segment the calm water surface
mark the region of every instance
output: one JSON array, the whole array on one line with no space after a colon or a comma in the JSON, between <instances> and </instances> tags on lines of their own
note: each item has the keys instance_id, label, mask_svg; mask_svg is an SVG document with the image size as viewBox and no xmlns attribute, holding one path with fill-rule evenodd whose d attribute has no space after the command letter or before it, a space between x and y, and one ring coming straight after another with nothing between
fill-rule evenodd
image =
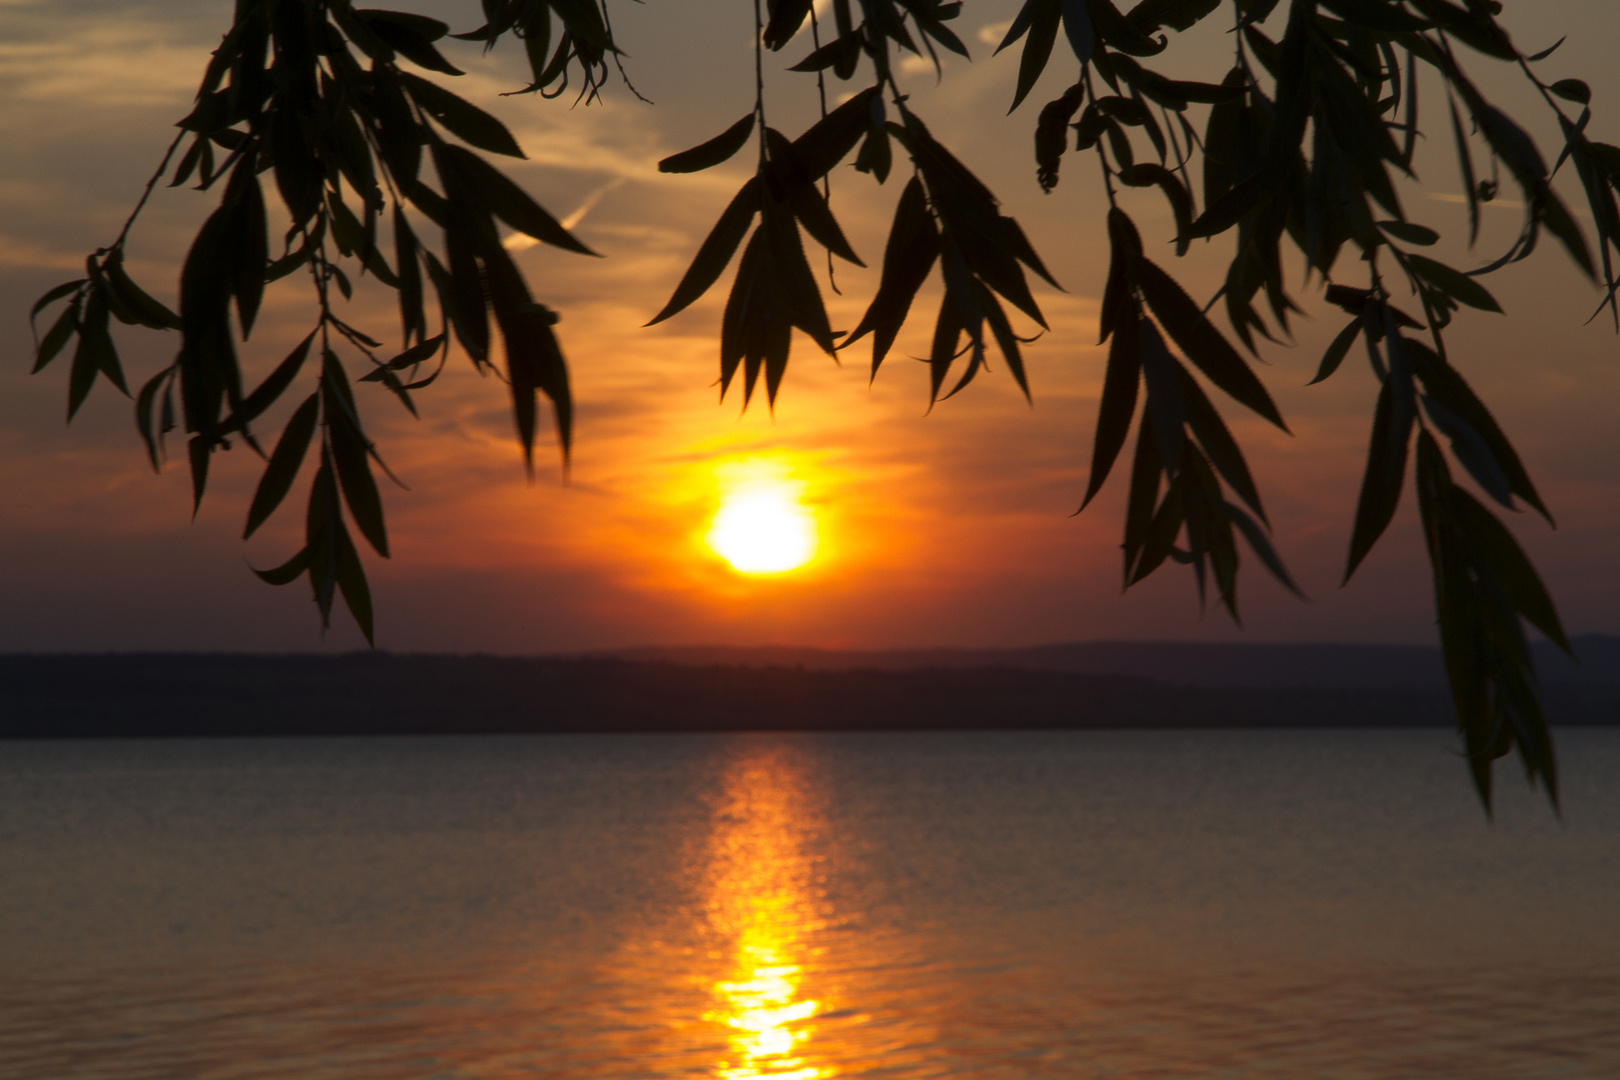
<instances>
[{"instance_id":1,"label":"calm water surface","mask_svg":"<svg viewBox=\"0 0 1620 1080\"><path fill-rule=\"evenodd\" d=\"M1564 823L1503 768L1497 822L1486 825L1443 732L1119 732L0 743L0 1076L72 1080L793 1077L1320 1077L1615 1078L1620 1063L1620 730L1563 732Z\"/></svg>"}]
</instances>

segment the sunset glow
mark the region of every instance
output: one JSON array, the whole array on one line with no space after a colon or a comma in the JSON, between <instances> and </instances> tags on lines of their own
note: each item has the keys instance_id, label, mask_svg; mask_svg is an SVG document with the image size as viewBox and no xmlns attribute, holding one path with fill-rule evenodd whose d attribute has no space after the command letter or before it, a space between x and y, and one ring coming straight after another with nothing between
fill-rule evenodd
<instances>
[{"instance_id":1,"label":"sunset glow","mask_svg":"<svg viewBox=\"0 0 1620 1080\"><path fill-rule=\"evenodd\" d=\"M602 258L589 259L517 232L505 240L535 299L555 311L579 426L566 461L542 408L531 484L515 440L509 391L453 343L440 377L413 395L419 419L381 383L355 384L357 414L402 487L380 484L392 559L358 545L376 609L376 646L399 652L562 653L647 645L786 644L831 648L987 647L1084 640L1433 642L1434 612L1423 534L1409 485L1387 534L1347 588L1340 589L1380 383L1365 363L1307 387L1345 318L1314 283L1293 289L1305 314L1288 345L1263 346L1259 374L1290 426L1288 435L1207 385L1262 490L1277 552L1313 604L1302 604L1246 555L1239 589L1244 622L1200 616L1191 568L1172 565L1122 592L1118 548L1130 485L1127 459L1080 516L1109 347L1096 345L1109 266L1105 177L1067 165L1061 194L1037 184L1029 143L1035 103L1007 117L1018 61L1011 50L944 73L899 71L908 105L1002 202L1064 290L1030 281L1049 330L1024 351L1033 406L1000 362L932 409L930 356L942 279L936 267L877 373L865 338L834 361L798 332L775 404L717 393L717 346L735 266L681 315L647 326L754 168L748 153L702 173L662 174L657 162L733 125L753 97L753 52L715 46L732 6L631 5L615 24L649 108L618 84L588 109L507 92L530 82L525 50L446 38L438 46L466 75L441 84L502 122L527 156L493 162ZM342 609L325 629L302 591L268 587L246 568L279 566L302 547L318 452L309 453L283 504L244 544L241 534L265 464L250 452L217 455L196 520L181 438L171 434L171 462L154 476L124 396L100 377L69 428L63 421L73 348L36 376L12 363L0 425L5 649L22 653L150 650L347 653L368 643ZM159 5L5 5L6 153L0 165L0 305L12 320L14 355L32 352L27 310L119 234L230 22L231 5L175 0ZM1490 285L1508 314L1459 311L1453 331L1459 369L1509 437L1559 526L1556 534L1532 514L1508 518L1572 633L1620 631L1620 442L1611 437L1620 384L1613 327L1587 321L1598 295L1554 244ZM905 179L852 174L831 205L862 265L840 260L829 278L819 244L805 242L832 328L854 330L880 287L885 243ZM1401 197L1413 219L1448 238L1430 254L1465 272L1513 245L1523 222L1507 193L1481 209L1476 248L1447 138L1431 129ZM130 234L126 270L156 300L177 309L181 268L198 229L224 193L161 180ZM1620 6L1553 0L1508 8L1518 34L1583 26L1548 61L1589 81L1594 102L1620 95L1620 69L1607 60ZM249 384L259 386L315 324L317 310L307 273L269 283L251 340L234 343ZM403 349L396 292L350 266L353 289L335 313L391 355ZM113 328L133 390L174 362L175 334L120 324ZM1541 124L1528 130L1546 153L1564 137L1520 72L1481 74L1480 92ZM1212 242L1164 264L1199 304L1221 291L1229 248ZM771 82L773 122L791 139L819 114L811 77ZM1163 65L1217 82L1228 67L1226 35L1190 36ZM1152 246L1175 234L1160 190L1117 192ZM993 51L1012 12L967 7L958 32ZM411 7L470 31L479 7L433 1ZM271 451L296 401L259 419L256 438ZM334 349L353 379L373 365L346 337ZM283 212L273 174L259 175L279 238ZM1578 176L1559 173L1560 197L1584 206ZM318 387L314 363L298 375L297 398ZM439 244L440 230L412 215L424 243ZM388 259L395 247L386 213L379 234ZM62 305L40 312L43 335ZM1020 335L1039 327L1009 312Z\"/></svg>"},{"instance_id":2,"label":"sunset glow","mask_svg":"<svg viewBox=\"0 0 1620 1080\"><path fill-rule=\"evenodd\" d=\"M805 484L786 477L784 468L771 462L741 462L722 470L720 504L706 538L708 545L738 572L749 574L776 574L799 568L816 555L818 536L814 512L800 501Z\"/></svg>"}]
</instances>

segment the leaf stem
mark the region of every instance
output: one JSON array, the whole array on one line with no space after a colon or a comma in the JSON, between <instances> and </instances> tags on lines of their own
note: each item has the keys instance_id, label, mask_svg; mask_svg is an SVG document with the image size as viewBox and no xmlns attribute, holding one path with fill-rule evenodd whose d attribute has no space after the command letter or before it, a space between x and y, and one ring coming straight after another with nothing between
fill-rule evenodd
<instances>
[{"instance_id":1,"label":"leaf stem","mask_svg":"<svg viewBox=\"0 0 1620 1080\"><path fill-rule=\"evenodd\" d=\"M116 249L123 245L131 228L147 202L156 184L166 171L169 163L176 149L188 132L181 130L168 147L159 165L147 182L137 203L125 222L115 241L108 250Z\"/></svg>"}]
</instances>

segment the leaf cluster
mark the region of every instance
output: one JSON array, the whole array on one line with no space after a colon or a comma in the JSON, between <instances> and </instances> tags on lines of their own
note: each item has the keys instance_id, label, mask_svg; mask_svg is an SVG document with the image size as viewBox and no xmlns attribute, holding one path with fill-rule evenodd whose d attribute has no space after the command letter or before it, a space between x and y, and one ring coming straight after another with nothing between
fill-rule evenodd
<instances>
[{"instance_id":1,"label":"leaf cluster","mask_svg":"<svg viewBox=\"0 0 1620 1080\"><path fill-rule=\"evenodd\" d=\"M38 345L36 371L78 337L68 391L70 419L100 374L128 395L108 319L181 332L178 353L136 395L136 422L154 469L164 462L166 434L184 432L195 505L203 500L212 456L239 439L265 460L243 535L255 532L288 496L313 446L317 463L309 488L304 548L261 578L279 585L307 575L324 624L339 594L369 639L373 620L365 574L347 529L350 520L379 556L390 553L375 471L388 472L366 430L345 369L344 352L366 367L360 381L380 384L414 414L413 392L433 383L439 370L421 371L455 339L480 369L499 373L509 385L519 441L531 473L540 395L552 403L565 456L571 437L573 406L553 310L535 301L501 237L502 225L565 251L594 255L537 202L477 151L522 159L521 148L501 120L405 65L451 77L462 74L437 48L450 28L438 20L410 13L355 8L347 1L242 0L231 29L207 66L193 108L147 190L167 175L170 187L223 188L217 205L198 231L181 270L178 315L132 282L123 268L129 224L113 245L89 257L86 277L47 292L33 310L65 304ZM601 13L593 4L492 3L484 4L487 24L467 36L490 44L507 32L546 56L531 88L552 94L574 61L592 86L611 47ZM317 313L314 329L255 388L247 389L238 351L250 338L267 285L300 271L308 275ZM340 316L334 292L349 300L357 277L367 276L397 292L402 350L388 358L379 341ZM263 453L254 426L304 378L317 384L294 408L272 452ZM279 197L290 226L272 248L266 190ZM439 231L442 247L423 242L423 224ZM549 45L553 20L562 26L558 42ZM497 331L505 370L494 364ZM437 305L436 331L429 318L429 300Z\"/></svg>"},{"instance_id":2,"label":"leaf cluster","mask_svg":"<svg viewBox=\"0 0 1620 1080\"><path fill-rule=\"evenodd\" d=\"M1462 308L1502 312L1480 278L1533 252L1543 231L1555 237L1585 275L1601 275L1619 329L1620 305L1611 250L1620 251L1619 151L1588 138L1591 90L1580 79L1542 80L1534 68L1557 48L1525 56L1497 21L1501 5L1478 0L1296 0L1285 7L1277 37L1267 31L1277 0L1236 0L1231 6L1234 63L1219 85L1179 80L1143 65L1167 49L1170 37L1219 12L1210 0L1146 0L1123 13L1108 0L1027 0L1000 48L1023 42L1013 108L1022 103L1048 64L1061 30L1081 68L1081 79L1040 111L1035 130L1037 181L1051 192L1069 151L1094 152L1107 182L1112 261L1101 317L1102 340L1111 342L1086 501L1095 497L1127 439L1141 386L1145 388L1125 525L1125 582L1134 584L1169 559L1190 564L1201 596L1210 573L1235 617L1233 530L1292 588L1263 534L1264 514L1235 442L1188 370L1167 349L1168 336L1210 383L1281 427L1246 361L1211 323L1208 309L1221 299L1232 333L1253 354L1259 339L1283 340L1299 307L1284 282L1285 248L1291 248L1327 297L1354 316L1321 357L1316 383L1335 374L1359 337L1379 384L1369 454L1353 524L1346 580L1367 555L1396 513L1414 437L1420 442L1419 491L1458 718L1476 764L1475 781L1489 804L1489 759L1517 745L1530 773L1554 792L1552 758L1519 621L1522 616L1561 644L1564 639L1536 574L1490 509L1442 476L1448 456L1490 500L1511 511L1522 502L1551 519L1510 442L1448 357L1444 332ZM1505 254L1464 272L1422 253L1440 234L1406 215L1397 184L1412 174L1424 116L1419 107L1419 78L1441 86L1474 241L1482 204L1497 197L1503 172L1517 185L1526 212L1521 232ZM1207 306L1196 305L1149 259L1115 196L1126 187L1159 188L1171 209L1178 255L1196 240L1230 235L1233 246L1223 285ZM1566 144L1550 169L1523 125L1487 99L1466 72L1462 55L1518 67L1556 116ZM1564 162L1573 162L1598 233L1598 262L1551 181ZM1365 286L1335 280L1348 249L1368 275ZM1417 303L1410 314L1396 305L1397 281ZM1475 161L1482 146L1490 165L1487 179ZM1194 105L1207 106L1201 129L1194 123Z\"/></svg>"}]
</instances>

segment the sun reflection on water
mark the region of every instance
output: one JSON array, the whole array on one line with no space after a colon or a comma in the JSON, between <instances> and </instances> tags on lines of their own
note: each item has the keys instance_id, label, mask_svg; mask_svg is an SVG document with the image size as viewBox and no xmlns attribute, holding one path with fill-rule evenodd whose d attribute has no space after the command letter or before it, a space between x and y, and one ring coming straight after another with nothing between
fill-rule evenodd
<instances>
[{"instance_id":1,"label":"sun reflection on water","mask_svg":"<svg viewBox=\"0 0 1620 1080\"><path fill-rule=\"evenodd\" d=\"M804 937L819 924L812 861L802 841L817 822L798 763L777 747L759 745L744 752L728 771L716 808L715 830L711 838L709 920L727 955L729 971L713 985L715 1008L705 1019L726 1029L727 1046L713 1073L725 1080L764 1077L780 1080L819 1080L836 1074L824 1062L825 1048L815 1045L816 1017L823 1004L805 993L806 967L813 955Z\"/></svg>"}]
</instances>

